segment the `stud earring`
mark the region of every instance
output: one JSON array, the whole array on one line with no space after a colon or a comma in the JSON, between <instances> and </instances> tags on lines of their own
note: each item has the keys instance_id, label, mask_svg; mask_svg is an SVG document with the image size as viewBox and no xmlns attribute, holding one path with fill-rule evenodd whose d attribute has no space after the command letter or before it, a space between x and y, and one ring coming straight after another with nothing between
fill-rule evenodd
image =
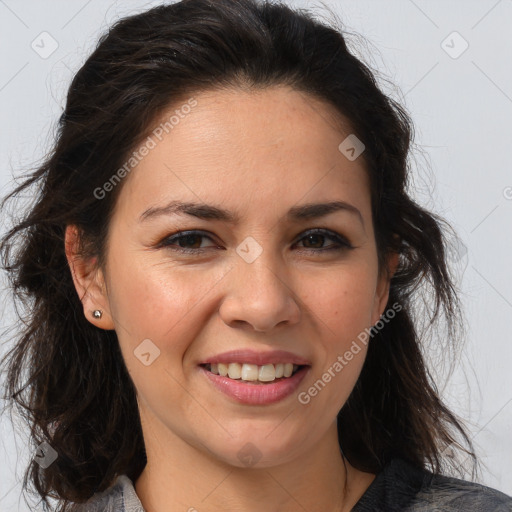
<instances>
[{"instance_id":1,"label":"stud earring","mask_svg":"<svg viewBox=\"0 0 512 512\"><path fill-rule=\"evenodd\" d=\"M93 317L97 319L99 319L101 318L103 313L102 312L101 310L94 310L93 313Z\"/></svg>"}]
</instances>

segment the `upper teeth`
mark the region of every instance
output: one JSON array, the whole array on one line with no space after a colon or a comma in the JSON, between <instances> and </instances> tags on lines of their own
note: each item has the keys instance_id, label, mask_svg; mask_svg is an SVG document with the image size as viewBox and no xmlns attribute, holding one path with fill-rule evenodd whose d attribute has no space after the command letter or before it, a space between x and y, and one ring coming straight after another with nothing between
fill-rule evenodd
<instances>
[{"instance_id":1,"label":"upper teeth","mask_svg":"<svg viewBox=\"0 0 512 512\"><path fill-rule=\"evenodd\" d=\"M231 363L227 364L221 363L212 363L210 366L210 372L223 376L227 376L232 379L241 379L247 381L256 381L269 382L282 377L290 377L295 370L299 367L291 363L268 364L260 366L253 364L247 364Z\"/></svg>"}]
</instances>

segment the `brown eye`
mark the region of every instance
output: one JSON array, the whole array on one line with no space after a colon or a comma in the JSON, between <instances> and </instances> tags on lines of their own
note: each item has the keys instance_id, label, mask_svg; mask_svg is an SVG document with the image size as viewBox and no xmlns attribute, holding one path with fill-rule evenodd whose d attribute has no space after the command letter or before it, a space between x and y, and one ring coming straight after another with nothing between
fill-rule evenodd
<instances>
[{"instance_id":1,"label":"brown eye","mask_svg":"<svg viewBox=\"0 0 512 512\"><path fill-rule=\"evenodd\" d=\"M310 234L303 238L304 242L308 248L322 248L323 244L323 243L327 237L323 235L315 234ZM310 242L311 244L316 247L311 247Z\"/></svg>"},{"instance_id":2,"label":"brown eye","mask_svg":"<svg viewBox=\"0 0 512 512\"><path fill-rule=\"evenodd\" d=\"M343 237L337 233L322 229L316 229L309 232L299 240L304 244L306 249L309 249L314 252L319 252L337 250L339 251L353 248L349 242ZM328 240L335 241L335 243L325 247L323 245L327 239Z\"/></svg>"},{"instance_id":3,"label":"brown eye","mask_svg":"<svg viewBox=\"0 0 512 512\"><path fill-rule=\"evenodd\" d=\"M210 248L212 247L201 247L202 239L207 239L212 240L212 238L204 233L199 231L187 231L185 232L179 232L166 238L160 242L159 246L180 252L189 253L198 253Z\"/></svg>"},{"instance_id":4,"label":"brown eye","mask_svg":"<svg viewBox=\"0 0 512 512\"><path fill-rule=\"evenodd\" d=\"M319 228L308 232L298 241L303 243L304 250L298 252L319 253L329 251L340 251L354 249L349 242L343 237L337 233L327 230ZM198 231L182 231L167 237L159 243L158 247L189 254L200 254L209 249L216 246L201 247L202 240L207 239L213 242L212 238L204 232ZM327 246L323 246L327 240L334 241L334 243Z\"/></svg>"},{"instance_id":5,"label":"brown eye","mask_svg":"<svg viewBox=\"0 0 512 512\"><path fill-rule=\"evenodd\" d=\"M201 245L201 240L203 237L202 235L192 234L190 235L186 235L178 237L179 243L180 247L185 248L189 248L189 246L195 246L192 248L199 248ZM197 243L199 240L199 246Z\"/></svg>"}]
</instances>

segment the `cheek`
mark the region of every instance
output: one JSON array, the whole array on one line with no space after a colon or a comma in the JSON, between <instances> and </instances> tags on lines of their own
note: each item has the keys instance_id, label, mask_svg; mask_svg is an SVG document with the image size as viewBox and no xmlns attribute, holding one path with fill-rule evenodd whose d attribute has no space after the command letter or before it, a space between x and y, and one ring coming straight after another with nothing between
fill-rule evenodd
<instances>
[{"instance_id":1,"label":"cheek","mask_svg":"<svg viewBox=\"0 0 512 512\"><path fill-rule=\"evenodd\" d=\"M314 291L307 294L307 303L318 320L313 337L317 340L318 367L310 377L303 400L314 400L314 407L336 414L348 398L358 378L366 356L368 339L364 330L370 328L375 289L375 281L366 265L362 264L340 268L321 279L316 279Z\"/></svg>"},{"instance_id":2,"label":"cheek","mask_svg":"<svg viewBox=\"0 0 512 512\"><path fill-rule=\"evenodd\" d=\"M111 287L109 296L111 309L115 318L116 332L125 364L137 390L139 398L155 412L161 403L173 403L178 410L181 406L184 377L182 359L190 345L204 327L204 322L198 320L198 314L204 315L208 293L219 279L213 272L200 272L166 264L155 265L136 258L131 261L125 261L110 271L111 280L115 285ZM150 352L144 363L143 354Z\"/></svg>"},{"instance_id":3,"label":"cheek","mask_svg":"<svg viewBox=\"0 0 512 512\"><path fill-rule=\"evenodd\" d=\"M197 317L198 311L203 314L209 291L213 289L220 277L214 272L204 272L167 263L154 264L149 262L144 258L126 258L123 262L120 258L112 259L117 262L112 267L110 274L113 285L109 291L109 301L121 346L127 354L132 353L143 340L150 339L160 350L162 355L172 353L174 359L182 353L193 338L196 330L202 326L192 319ZM168 350L172 344L172 351Z\"/></svg>"},{"instance_id":4,"label":"cheek","mask_svg":"<svg viewBox=\"0 0 512 512\"><path fill-rule=\"evenodd\" d=\"M339 349L349 338L356 337L364 329L371 326L371 320L375 297L375 289L376 283L373 270L369 270L365 264L341 267L312 281L304 279L304 296L308 305L323 322L326 328L335 336L338 341Z\"/></svg>"}]
</instances>

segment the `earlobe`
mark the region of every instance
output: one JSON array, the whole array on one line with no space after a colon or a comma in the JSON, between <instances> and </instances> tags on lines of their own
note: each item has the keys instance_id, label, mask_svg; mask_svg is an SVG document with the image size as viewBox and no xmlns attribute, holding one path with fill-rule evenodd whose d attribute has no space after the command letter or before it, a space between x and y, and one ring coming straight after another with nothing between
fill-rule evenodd
<instances>
[{"instance_id":1,"label":"earlobe","mask_svg":"<svg viewBox=\"0 0 512 512\"><path fill-rule=\"evenodd\" d=\"M103 272L97 265L97 259L93 257L86 258L82 254L80 248L80 236L79 229L74 225L67 225L65 233L65 253L71 273L76 291L83 306L84 314L88 320L94 325L103 329L110 330L114 329L114 325L110 313Z\"/></svg>"}]
</instances>

